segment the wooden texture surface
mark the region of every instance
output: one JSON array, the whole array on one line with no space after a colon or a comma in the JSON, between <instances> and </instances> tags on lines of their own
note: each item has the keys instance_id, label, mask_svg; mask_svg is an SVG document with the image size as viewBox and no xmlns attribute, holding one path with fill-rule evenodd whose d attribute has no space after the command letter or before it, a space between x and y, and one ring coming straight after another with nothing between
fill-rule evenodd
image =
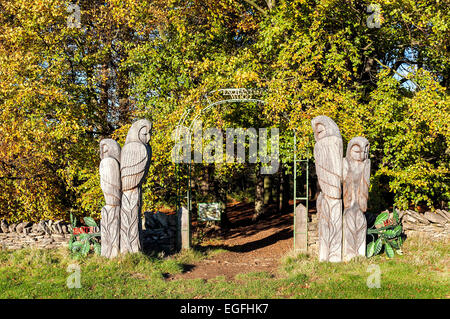
<instances>
[{"instance_id":1,"label":"wooden texture surface","mask_svg":"<svg viewBox=\"0 0 450 319\"><path fill-rule=\"evenodd\" d=\"M342 170L343 147L342 138L335 122L327 116L318 116L311 121L316 143L314 149L315 166L321 191L317 200L319 240L319 260L323 261L338 262L342 261L342 209L341 192Z\"/></svg>"},{"instance_id":2,"label":"wooden texture surface","mask_svg":"<svg viewBox=\"0 0 450 319\"><path fill-rule=\"evenodd\" d=\"M357 256L365 256L367 223L364 213L367 209L367 204L370 179L370 160L368 159L369 145L368 140L362 137L355 137L348 144L346 156L343 163L343 192L344 204L343 227L343 259L347 261Z\"/></svg>"},{"instance_id":3,"label":"wooden texture surface","mask_svg":"<svg viewBox=\"0 0 450 319\"><path fill-rule=\"evenodd\" d=\"M177 239L177 243L178 249L189 249L191 246L191 241L190 222L190 218L188 209L183 206L178 209L177 215L178 219L177 220L178 224L177 228L178 230Z\"/></svg>"},{"instance_id":4,"label":"wooden texture surface","mask_svg":"<svg viewBox=\"0 0 450 319\"><path fill-rule=\"evenodd\" d=\"M102 208L101 215L101 220L100 224L101 228L101 255L108 258L113 258L117 256L120 252L120 233L119 229L120 225L120 216L121 206L111 206L107 205Z\"/></svg>"},{"instance_id":5,"label":"wooden texture surface","mask_svg":"<svg viewBox=\"0 0 450 319\"><path fill-rule=\"evenodd\" d=\"M307 230L308 216L305 205L298 204L295 210L295 252L298 253L307 253Z\"/></svg>"},{"instance_id":6,"label":"wooden texture surface","mask_svg":"<svg viewBox=\"0 0 450 319\"><path fill-rule=\"evenodd\" d=\"M101 236L101 255L109 258L113 258L117 256L119 252L120 222L120 210L122 193L121 188L120 165L120 145L115 141L111 139L103 139L100 143L100 154L101 160L99 168L100 180L100 185L103 192L106 204L102 209L101 214L100 228Z\"/></svg>"},{"instance_id":7,"label":"wooden texture surface","mask_svg":"<svg viewBox=\"0 0 450 319\"><path fill-rule=\"evenodd\" d=\"M149 145L152 124L147 120L137 120L129 129L126 140L121 152L120 169L121 173L122 191L120 234L120 249L121 253L134 252L142 251L142 237L141 232L142 228L141 213L142 200L141 191L142 184L145 180L149 167L151 156L151 149Z\"/></svg>"}]
</instances>

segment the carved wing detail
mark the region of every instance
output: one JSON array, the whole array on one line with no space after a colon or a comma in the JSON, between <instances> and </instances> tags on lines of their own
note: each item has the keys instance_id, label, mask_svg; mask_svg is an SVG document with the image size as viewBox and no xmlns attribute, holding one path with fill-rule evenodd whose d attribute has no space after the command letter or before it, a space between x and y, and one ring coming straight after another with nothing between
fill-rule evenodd
<instances>
[{"instance_id":1,"label":"carved wing detail","mask_svg":"<svg viewBox=\"0 0 450 319\"><path fill-rule=\"evenodd\" d=\"M344 158L343 161L343 200L344 208L346 208L350 207L352 200L352 190L353 184L352 179L352 175L348 173L349 168L349 164L347 158Z\"/></svg>"},{"instance_id":2,"label":"carved wing detail","mask_svg":"<svg viewBox=\"0 0 450 319\"><path fill-rule=\"evenodd\" d=\"M342 140L335 136L331 136L318 141L314 148L314 152L316 171L321 189L327 196L334 198L340 198L341 194L342 163L343 150Z\"/></svg>"},{"instance_id":3,"label":"carved wing detail","mask_svg":"<svg viewBox=\"0 0 450 319\"><path fill-rule=\"evenodd\" d=\"M105 197L106 204L115 206L120 205L121 199L121 187L120 166L117 160L111 157L108 157L103 159L100 163L99 171L100 175L100 185Z\"/></svg>"},{"instance_id":4,"label":"carved wing detail","mask_svg":"<svg viewBox=\"0 0 450 319\"><path fill-rule=\"evenodd\" d=\"M124 145L122 149L121 156L121 169L122 187L122 191L130 190L137 187L142 182L149 164L149 150L144 144L137 142L131 142Z\"/></svg>"},{"instance_id":5,"label":"carved wing detail","mask_svg":"<svg viewBox=\"0 0 450 319\"><path fill-rule=\"evenodd\" d=\"M357 198L359 206L362 212L365 212L367 209L367 203L369 194L370 178L370 159L366 159L364 162L364 167L362 171L360 183L358 190L358 198Z\"/></svg>"}]
</instances>

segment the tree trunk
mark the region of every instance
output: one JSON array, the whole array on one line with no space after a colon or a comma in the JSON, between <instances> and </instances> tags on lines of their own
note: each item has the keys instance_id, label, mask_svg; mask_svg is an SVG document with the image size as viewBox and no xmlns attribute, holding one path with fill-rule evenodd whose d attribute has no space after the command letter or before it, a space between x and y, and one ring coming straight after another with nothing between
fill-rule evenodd
<instances>
[{"instance_id":1,"label":"tree trunk","mask_svg":"<svg viewBox=\"0 0 450 319\"><path fill-rule=\"evenodd\" d=\"M284 167L282 170L282 180L281 184L282 188L281 193L282 191L282 200L281 209L283 212L287 210L288 210L289 206L290 194L290 175L286 174L286 170Z\"/></svg>"},{"instance_id":2,"label":"tree trunk","mask_svg":"<svg viewBox=\"0 0 450 319\"><path fill-rule=\"evenodd\" d=\"M260 170L260 164L256 165L256 177L255 198L255 210L254 214L252 218L254 220L258 219L264 212L264 177L261 175Z\"/></svg>"},{"instance_id":3,"label":"tree trunk","mask_svg":"<svg viewBox=\"0 0 450 319\"><path fill-rule=\"evenodd\" d=\"M279 170L276 175L275 181L276 195L275 201L276 207L276 212L279 213L281 209L281 170Z\"/></svg>"}]
</instances>

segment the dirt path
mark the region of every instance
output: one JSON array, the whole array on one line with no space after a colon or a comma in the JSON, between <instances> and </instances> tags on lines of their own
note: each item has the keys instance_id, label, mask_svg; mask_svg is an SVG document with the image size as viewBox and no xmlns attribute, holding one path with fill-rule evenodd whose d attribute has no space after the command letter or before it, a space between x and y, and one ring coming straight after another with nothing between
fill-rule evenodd
<instances>
[{"instance_id":1,"label":"dirt path","mask_svg":"<svg viewBox=\"0 0 450 319\"><path fill-rule=\"evenodd\" d=\"M270 273L275 276L280 262L280 258L286 254L293 247L293 236L292 231L293 217L293 213L276 214L262 217L259 221L255 222L251 220L253 212L253 204L246 204L238 203L229 207L230 211L228 215L231 225L227 231L221 234L219 244L215 246L212 245L208 247L216 247L224 248L227 252L221 253L211 258L192 265L186 265L186 271L181 274L175 276L170 279L190 279L197 278L210 279L219 276L225 276L227 280L233 279L237 274L261 271L265 271Z\"/></svg>"}]
</instances>

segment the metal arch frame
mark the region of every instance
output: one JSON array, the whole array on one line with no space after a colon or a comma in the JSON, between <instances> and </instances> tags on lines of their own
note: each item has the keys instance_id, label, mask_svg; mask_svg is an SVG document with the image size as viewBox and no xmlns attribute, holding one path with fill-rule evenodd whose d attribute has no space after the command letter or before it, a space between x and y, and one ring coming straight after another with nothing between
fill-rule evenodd
<instances>
[{"instance_id":1,"label":"metal arch frame","mask_svg":"<svg viewBox=\"0 0 450 319\"><path fill-rule=\"evenodd\" d=\"M304 200L306 203L306 213L308 214L309 203L308 196L308 178L309 174L308 170L309 166L309 159L303 159L297 160L296 157L297 150L296 145L296 132L294 129L294 141L293 145L294 157L293 163L294 169L293 177L294 179L293 183L294 190L293 194L294 218L293 232L294 244L294 252L296 248L296 244L295 240L296 236L296 218L295 209L297 200ZM251 102L264 104L268 104L265 100L250 98L239 98L223 99L215 102L211 102L207 95L219 92L223 92L229 90L238 90L238 92L249 92L244 88L233 89L224 89L214 90L204 95L204 99L208 102L207 106L203 108L196 114L188 128L189 138L189 143L191 143L191 131L193 126L196 121L204 112L209 110L216 106L228 103ZM187 207L189 218L189 225L190 223L191 211L192 207L191 182L191 168L192 164L190 160L188 167L188 175L187 192L185 197L181 195L181 182L182 178L181 174L180 163L175 163L175 171L177 187L176 214L178 214L181 206L181 199L186 198L187 202ZM306 197L297 197L296 189L297 173L297 162L306 162ZM188 107L183 113L177 125L176 137L178 140L180 133L180 129L187 119L193 108L194 107ZM191 244L189 241L187 248L190 248ZM190 228L183 230L190 232ZM307 227L306 229L306 237L307 235ZM251 88L250 93L253 91Z\"/></svg>"}]
</instances>

